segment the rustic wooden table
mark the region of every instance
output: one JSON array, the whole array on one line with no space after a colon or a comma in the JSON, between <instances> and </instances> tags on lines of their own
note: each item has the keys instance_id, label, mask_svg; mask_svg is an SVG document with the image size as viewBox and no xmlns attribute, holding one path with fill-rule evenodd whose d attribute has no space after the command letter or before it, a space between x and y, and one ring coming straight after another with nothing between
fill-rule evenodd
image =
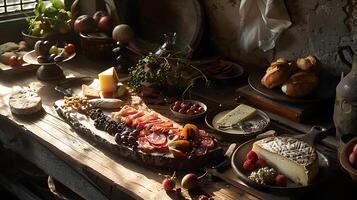
<instances>
[{"instance_id":1,"label":"rustic wooden table","mask_svg":"<svg viewBox=\"0 0 357 200\"><path fill-rule=\"evenodd\" d=\"M151 167L132 162L108 152L76 134L65 122L58 117L52 106L55 101L64 97L54 90L55 83L41 82L36 79L35 70L27 73L10 77L0 76L0 139L5 147L21 155L85 199L170 199L175 198L175 194L166 194L162 188L161 182L163 178L161 174L171 174L171 171ZM34 117L20 117L12 115L7 103L9 95L15 88L29 86L39 88L39 93L43 100L44 112ZM200 192L205 193L217 199L231 199L252 200L266 197L263 195L259 195L252 189L244 187L235 187L223 181L210 181L206 180ZM79 55L74 59L61 65L66 75L83 76L89 76L96 77L99 72L113 65L111 62L95 62ZM224 101L224 103L234 103L234 91L240 83L231 84L224 86L225 90L218 98L211 98L217 95L212 89L201 93L198 97L206 100L212 106ZM162 114L171 117L167 107L156 106L152 107ZM184 190L184 195L188 198L197 197L197 193L189 194ZM333 158L336 152L330 152ZM177 174L182 177L182 172Z\"/></svg>"}]
</instances>

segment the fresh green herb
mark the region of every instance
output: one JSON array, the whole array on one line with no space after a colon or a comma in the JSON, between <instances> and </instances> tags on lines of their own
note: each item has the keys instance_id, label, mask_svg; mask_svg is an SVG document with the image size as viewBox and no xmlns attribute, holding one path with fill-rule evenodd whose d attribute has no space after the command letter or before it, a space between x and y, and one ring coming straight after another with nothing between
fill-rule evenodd
<instances>
[{"instance_id":1,"label":"fresh green herb","mask_svg":"<svg viewBox=\"0 0 357 200\"><path fill-rule=\"evenodd\" d=\"M68 11L66 11L63 2L60 0L52 0L50 5L46 6L42 0L39 0L35 6L34 11L35 16L30 16L26 15L26 21L28 24L28 28L27 33L34 36L46 36L54 34L66 34L70 29L70 19L71 13Z\"/></svg>"},{"instance_id":2,"label":"fresh green herb","mask_svg":"<svg viewBox=\"0 0 357 200\"><path fill-rule=\"evenodd\" d=\"M202 78L205 80L206 86L208 86L209 82L206 76L195 66L191 60L182 58L177 58L169 56L164 57L149 53L151 54L145 56L140 60L139 60L137 65L129 68L129 76L128 83L131 88L135 91L139 91L142 85L152 85L161 88L173 87L178 89L183 92L182 97L186 95L194 85L195 81Z\"/></svg>"}]
</instances>

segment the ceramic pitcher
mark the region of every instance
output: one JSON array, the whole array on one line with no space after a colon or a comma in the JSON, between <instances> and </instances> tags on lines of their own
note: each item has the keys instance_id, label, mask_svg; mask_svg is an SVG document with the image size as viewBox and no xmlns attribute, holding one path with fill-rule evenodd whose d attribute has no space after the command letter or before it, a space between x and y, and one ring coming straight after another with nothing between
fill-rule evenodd
<instances>
[{"instance_id":1,"label":"ceramic pitcher","mask_svg":"<svg viewBox=\"0 0 357 200\"><path fill-rule=\"evenodd\" d=\"M338 52L342 62L351 67L351 71L344 77L342 77L340 82L336 88L336 96L334 110L334 122L336 129L337 138L339 139L345 135L357 135L357 55L355 55L350 46L345 46L339 48ZM353 59L352 63L348 62L344 56L344 52L348 52Z\"/></svg>"}]
</instances>

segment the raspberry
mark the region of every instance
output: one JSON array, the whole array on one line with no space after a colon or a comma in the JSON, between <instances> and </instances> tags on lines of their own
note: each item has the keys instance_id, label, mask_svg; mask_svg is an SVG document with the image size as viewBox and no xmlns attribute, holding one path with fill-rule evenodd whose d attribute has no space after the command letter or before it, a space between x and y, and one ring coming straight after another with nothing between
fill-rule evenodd
<instances>
[{"instance_id":1,"label":"raspberry","mask_svg":"<svg viewBox=\"0 0 357 200\"><path fill-rule=\"evenodd\" d=\"M276 185L281 186L286 186L286 177L285 176L280 174L281 175L277 175L275 179Z\"/></svg>"},{"instance_id":2,"label":"raspberry","mask_svg":"<svg viewBox=\"0 0 357 200\"><path fill-rule=\"evenodd\" d=\"M246 156L246 157L248 160L252 160L254 162L258 159L258 155L253 151L252 150L248 152Z\"/></svg>"},{"instance_id":3,"label":"raspberry","mask_svg":"<svg viewBox=\"0 0 357 200\"><path fill-rule=\"evenodd\" d=\"M267 164L265 160L259 158L256 162L256 166L260 168L268 166L267 165Z\"/></svg>"},{"instance_id":4,"label":"raspberry","mask_svg":"<svg viewBox=\"0 0 357 200\"><path fill-rule=\"evenodd\" d=\"M255 165L253 161L249 159L247 159L243 164L243 166L244 170L248 171L252 171L255 167Z\"/></svg>"}]
</instances>

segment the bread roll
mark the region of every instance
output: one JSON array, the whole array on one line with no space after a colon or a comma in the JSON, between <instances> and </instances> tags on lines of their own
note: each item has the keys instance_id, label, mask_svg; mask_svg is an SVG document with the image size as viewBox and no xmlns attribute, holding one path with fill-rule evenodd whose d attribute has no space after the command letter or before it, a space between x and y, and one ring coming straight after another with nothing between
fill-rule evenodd
<instances>
[{"instance_id":1,"label":"bread roll","mask_svg":"<svg viewBox=\"0 0 357 200\"><path fill-rule=\"evenodd\" d=\"M319 79L317 75L313 73L303 72L298 72L290 77L287 81L281 88L284 93L289 96L294 97L303 97L308 95L312 92L318 87L319 83Z\"/></svg>"},{"instance_id":2,"label":"bread roll","mask_svg":"<svg viewBox=\"0 0 357 200\"><path fill-rule=\"evenodd\" d=\"M299 58L296 63L298 68L303 71L315 73L317 75L319 75L321 66L319 61L315 56L311 55L310 55L305 58Z\"/></svg>"},{"instance_id":3,"label":"bread roll","mask_svg":"<svg viewBox=\"0 0 357 200\"><path fill-rule=\"evenodd\" d=\"M277 62L273 62L267 70L265 75L264 76L261 80L261 84L270 89L274 88L274 87L282 85L289 77L291 72L291 68L288 62L284 62L276 61Z\"/></svg>"}]
</instances>

